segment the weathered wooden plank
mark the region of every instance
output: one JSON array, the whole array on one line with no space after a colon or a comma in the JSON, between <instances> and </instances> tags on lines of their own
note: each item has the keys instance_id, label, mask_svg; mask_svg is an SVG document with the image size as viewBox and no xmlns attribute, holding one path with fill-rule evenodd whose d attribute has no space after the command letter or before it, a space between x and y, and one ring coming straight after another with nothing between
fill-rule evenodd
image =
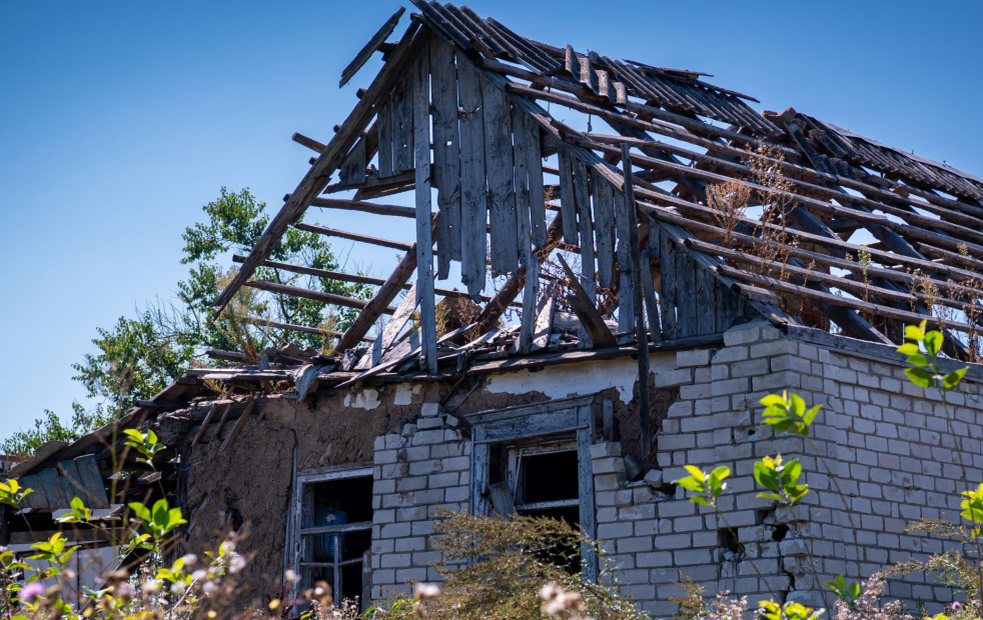
<instances>
[{"instance_id":1,"label":"weathered wooden plank","mask_svg":"<svg viewBox=\"0 0 983 620\"><path fill-rule=\"evenodd\" d=\"M212 404L207 413L199 429L191 443L191 447L193 448L198 445L203 437L215 414L219 407L219 404Z\"/></svg>"},{"instance_id":2,"label":"weathered wooden plank","mask_svg":"<svg viewBox=\"0 0 983 620\"><path fill-rule=\"evenodd\" d=\"M516 514L514 502L514 499L508 487L508 482L502 482L494 483L488 486L488 493L492 506L499 515L504 517Z\"/></svg>"},{"instance_id":3,"label":"weathered wooden plank","mask_svg":"<svg viewBox=\"0 0 983 620\"><path fill-rule=\"evenodd\" d=\"M234 402L229 402L226 406L212 435L211 440L217 440L219 437L222 429L227 421L233 407Z\"/></svg>"},{"instance_id":4,"label":"weathered wooden plank","mask_svg":"<svg viewBox=\"0 0 983 620\"><path fill-rule=\"evenodd\" d=\"M574 294L567 297L567 300L574 311L591 340L594 348L617 347L617 343L596 307L593 298L587 294L577 280L575 275L561 255L557 255L559 260L569 280Z\"/></svg>"},{"instance_id":5,"label":"weathered wooden plank","mask_svg":"<svg viewBox=\"0 0 983 620\"><path fill-rule=\"evenodd\" d=\"M513 109L511 114L515 145L513 150L514 158L515 207L517 252L520 265L525 265L531 250L531 198L529 180L529 169L530 161L535 165L534 156L529 153L531 146L528 141L521 138L528 137L527 122L534 123L528 117L517 109Z\"/></svg>"},{"instance_id":6,"label":"weathered wooden plank","mask_svg":"<svg viewBox=\"0 0 983 620\"><path fill-rule=\"evenodd\" d=\"M98 464L94 455L85 455L74 460L74 464L77 471L81 495L79 495L87 507L102 509L110 507L103 480Z\"/></svg>"},{"instance_id":7,"label":"weathered wooden plank","mask_svg":"<svg viewBox=\"0 0 983 620\"><path fill-rule=\"evenodd\" d=\"M406 294L393 315L383 328L383 332L380 338L382 351L383 356L388 351L407 322L412 316L418 302L417 285L415 282Z\"/></svg>"},{"instance_id":8,"label":"weathered wooden plank","mask_svg":"<svg viewBox=\"0 0 983 620\"><path fill-rule=\"evenodd\" d=\"M405 7L400 7L372 37L345 68L342 72L339 84L339 88L343 87L364 65L378 48L395 29L401 17L405 11Z\"/></svg>"},{"instance_id":9,"label":"weathered wooden plank","mask_svg":"<svg viewBox=\"0 0 983 620\"><path fill-rule=\"evenodd\" d=\"M369 303L363 300L346 297L330 293L264 281L249 281L244 284L249 287L290 296L311 299L322 303L339 305L359 309L366 308ZM386 307L383 311L391 314L396 308Z\"/></svg>"},{"instance_id":10,"label":"weathered wooden plank","mask_svg":"<svg viewBox=\"0 0 983 620\"><path fill-rule=\"evenodd\" d=\"M386 178L394 175L393 144L393 103L387 98L379 104L376 125L378 129L378 178Z\"/></svg>"},{"instance_id":11,"label":"weathered wooden plank","mask_svg":"<svg viewBox=\"0 0 983 620\"><path fill-rule=\"evenodd\" d=\"M532 347L534 334L537 326L537 299L539 264L537 255L533 254L527 244L524 258L525 278L523 294L523 305L517 350L519 354L524 355L530 352Z\"/></svg>"},{"instance_id":12,"label":"weathered wooden plank","mask_svg":"<svg viewBox=\"0 0 983 620\"><path fill-rule=\"evenodd\" d=\"M535 324L532 350L546 348L549 344L555 308L555 293L557 285L557 281L551 281L544 292L543 300L538 310Z\"/></svg>"},{"instance_id":13,"label":"weathered wooden plank","mask_svg":"<svg viewBox=\"0 0 983 620\"><path fill-rule=\"evenodd\" d=\"M515 144L515 153L517 208L521 219L529 222L527 234L531 233L533 245L543 245L546 240L545 202L539 125L526 114L514 108L513 113L513 129ZM520 225L519 236L520 257L524 237Z\"/></svg>"},{"instance_id":14,"label":"weathered wooden plank","mask_svg":"<svg viewBox=\"0 0 983 620\"><path fill-rule=\"evenodd\" d=\"M580 501L579 525L582 530L589 540L596 540L595 486L590 449L595 436L594 419L590 407L581 405L578 409L578 414L582 422L586 422L586 427L577 430L578 473L578 490ZM584 578L589 582L596 582L598 569L596 554L593 547L587 543L581 543L581 567Z\"/></svg>"},{"instance_id":15,"label":"weathered wooden plank","mask_svg":"<svg viewBox=\"0 0 983 620\"><path fill-rule=\"evenodd\" d=\"M413 74L408 74L394 90L391 96L392 106L393 163L394 174L411 170L414 166L414 135L413 92L414 84L411 78Z\"/></svg>"},{"instance_id":16,"label":"weathered wooden plank","mask_svg":"<svg viewBox=\"0 0 983 620\"><path fill-rule=\"evenodd\" d=\"M250 399L243 411L230 430L230 432L220 446L219 453L224 452L227 447L232 443L243 427L247 422L257 402L255 399Z\"/></svg>"},{"instance_id":17,"label":"weathered wooden plank","mask_svg":"<svg viewBox=\"0 0 983 620\"><path fill-rule=\"evenodd\" d=\"M503 90L486 79L482 84L484 134L490 230L491 261L493 274L514 273L518 267L518 251L516 225L516 199L513 189L513 158L511 132L511 115L509 103Z\"/></svg>"},{"instance_id":18,"label":"weathered wooden plank","mask_svg":"<svg viewBox=\"0 0 983 620\"><path fill-rule=\"evenodd\" d=\"M588 175L586 167L578 158L573 164L574 195L577 207L579 239L579 244L581 252L581 284L588 296L593 300L596 294L594 239Z\"/></svg>"},{"instance_id":19,"label":"weathered wooden plank","mask_svg":"<svg viewBox=\"0 0 983 620\"><path fill-rule=\"evenodd\" d=\"M677 314L677 337L687 337L697 335L696 317L697 313L697 301L696 266L689 250L682 246L678 246L674 254L676 262L676 280L677 296L676 300Z\"/></svg>"},{"instance_id":20,"label":"weathered wooden plank","mask_svg":"<svg viewBox=\"0 0 983 620\"><path fill-rule=\"evenodd\" d=\"M429 55L423 53L414 65L411 77L413 81L412 118L414 130L416 185L417 268L417 290L420 308L421 342L424 368L432 374L437 373L437 343L435 309L433 255L433 220L431 200L431 174L430 121Z\"/></svg>"},{"instance_id":21,"label":"weathered wooden plank","mask_svg":"<svg viewBox=\"0 0 983 620\"><path fill-rule=\"evenodd\" d=\"M716 328L716 278L706 269L699 265L695 265L696 285L696 332L692 335L704 335L713 333Z\"/></svg>"},{"instance_id":22,"label":"weathered wooden plank","mask_svg":"<svg viewBox=\"0 0 983 620\"><path fill-rule=\"evenodd\" d=\"M610 289L614 282L614 254L615 250L614 237L615 216L614 211L614 188L605 180L595 177L593 185L593 208L595 227L597 263L597 286L602 289Z\"/></svg>"},{"instance_id":23,"label":"weathered wooden plank","mask_svg":"<svg viewBox=\"0 0 983 620\"><path fill-rule=\"evenodd\" d=\"M667 340L672 340L679 337L676 311L678 292L677 284L678 280L677 275L676 244L666 235L660 235L661 248L660 255L660 302L663 336Z\"/></svg>"},{"instance_id":24,"label":"weathered wooden plank","mask_svg":"<svg viewBox=\"0 0 983 620\"><path fill-rule=\"evenodd\" d=\"M617 256L619 273L619 290L618 331L623 333L635 331L633 295L627 294L631 290L632 274L636 266L632 264L630 246L630 223L631 219L628 214L624 194L620 192L614 192L614 202L616 216L615 220L617 232Z\"/></svg>"},{"instance_id":25,"label":"weathered wooden plank","mask_svg":"<svg viewBox=\"0 0 983 620\"><path fill-rule=\"evenodd\" d=\"M645 216L648 233L646 244L646 250L640 258L639 272L638 277L641 283L650 338L654 343L662 340L662 332L659 314L658 302L656 299L651 264L652 260L659 261L661 249L661 230L651 218Z\"/></svg>"},{"instance_id":26,"label":"weathered wooden plank","mask_svg":"<svg viewBox=\"0 0 983 620\"><path fill-rule=\"evenodd\" d=\"M367 159L366 144L366 140L363 136L356 143L343 162L339 171L339 182L345 184L360 184L364 182L366 178Z\"/></svg>"},{"instance_id":27,"label":"weathered wooden plank","mask_svg":"<svg viewBox=\"0 0 983 620\"><path fill-rule=\"evenodd\" d=\"M558 152L558 165L560 180L560 192L563 240L566 244L578 245L577 219L577 204L575 199L572 160L567 150L561 147Z\"/></svg>"},{"instance_id":28,"label":"weathered wooden plank","mask_svg":"<svg viewBox=\"0 0 983 620\"><path fill-rule=\"evenodd\" d=\"M732 290L723 286L718 286L715 292L716 304L715 302L716 312L716 333L722 333L735 325L737 318L743 314L741 311L740 297Z\"/></svg>"},{"instance_id":29,"label":"weathered wooden plank","mask_svg":"<svg viewBox=\"0 0 983 620\"><path fill-rule=\"evenodd\" d=\"M471 461L470 500L469 504L470 514L476 516L489 514L489 500L485 492L488 486L490 464L489 460L490 448L487 443L476 443L472 437Z\"/></svg>"},{"instance_id":30,"label":"weathered wooden plank","mask_svg":"<svg viewBox=\"0 0 983 620\"><path fill-rule=\"evenodd\" d=\"M430 37L430 57L432 81L433 149L434 166L437 189L437 202L442 221L436 230L438 257L438 278L447 279L451 260L461 260L461 158L458 122L457 71L455 64L454 49L438 37Z\"/></svg>"},{"instance_id":31,"label":"weathered wooden plank","mask_svg":"<svg viewBox=\"0 0 983 620\"><path fill-rule=\"evenodd\" d=\"M648 454L652 447L650 423L650 402L648 384L650 373L650 361L648 353L648 337L643 325L642 310L642 291L641 278L647 276L643 271L643 265L648 264L648 257L643 261L639 251L638 216L635 200L629 147L624 143L621 148L621 160L623 164L623 183L622 187L629 224L629 235L628 242L632 268L631 292L635 317L635 331L638 359L639 423L642 460L647 460Z\"/></svg>"},{"instance_id":32,"label":"weathered wooden plank","mask_svg":"<svg viewBox=\"0 0 983 620\"><path fill-rule=\"evenodd\" d=\"M472 296L480 295L484 288L486 279L487 205L484 165L484 136L482 106L481 77L470 62L461 62L458 67L460 107L459 115L461 135L460 139L461 151L462 239L462 281Z\"/></svg>"}]
</instances>

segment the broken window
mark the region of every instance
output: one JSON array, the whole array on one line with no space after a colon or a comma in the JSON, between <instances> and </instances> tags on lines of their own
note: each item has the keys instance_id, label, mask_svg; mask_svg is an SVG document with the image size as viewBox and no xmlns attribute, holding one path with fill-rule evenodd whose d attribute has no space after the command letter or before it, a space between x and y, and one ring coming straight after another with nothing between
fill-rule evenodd
<instances>
[{"instance_id":1,"label":"broken window","mask_svg":"<svg viewBox=\"0 0 983 620\"><path fill-rule=\"evenodd\" d=\"M471 510L478 514L518 514L554 517L581 528L592 538L595 528L594 493L590 448L594 440L594 415L591 404L593 397L588 396L471 414L466 417L472 425L472 441ZM586 546L581 549L557 549L572 570L582 570L589 579L596 579L596 560L592 548Z\"/></svg>"},{"instance_id":2,"label":"broken window","mask_svg":"<svg viewBox=\"0 0 983 620\"><path fill-rule=\"evenodd\" d=\"M515 508L519 514L534 516L549 516L563 520L576 527L580 521L580 507L577 446L575 442L562 442L509 449L508 478L509 486L514 498Z\"/></svg>"},{"instance_id":3,"label":"broken window","mask_svg":"<svg viewBox=\"0 0 983 620\"><path fill-rule=\"evenodd\" d=\"M372 469L348 469L347 470L300 474L295 502L295 519L296 527L294 568L301 578L297 591L313 587L322 580L330 586L337 606L345 599L368 600L363 593L365 583L363 579L364 557L371 545L372 512Z\"/></svg>"}]
</instances>

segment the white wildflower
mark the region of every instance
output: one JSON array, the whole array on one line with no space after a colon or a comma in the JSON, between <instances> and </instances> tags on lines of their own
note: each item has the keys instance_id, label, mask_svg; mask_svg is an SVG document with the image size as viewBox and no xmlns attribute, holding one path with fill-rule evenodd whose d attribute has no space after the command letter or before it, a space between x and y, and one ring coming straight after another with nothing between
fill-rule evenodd
<instances>
[{"instance_id":1,"label":"white wildflower","mask_svg":"<svg viewBox=\"0 0 983 620\"><path fill-rule=\"evenodd\" d=\"M414 598L419 601L425 601L437 597L440 591L438 586L434 584L425 584L421 583L416 585L414 592Z\"/></svg>"}]
</instances>

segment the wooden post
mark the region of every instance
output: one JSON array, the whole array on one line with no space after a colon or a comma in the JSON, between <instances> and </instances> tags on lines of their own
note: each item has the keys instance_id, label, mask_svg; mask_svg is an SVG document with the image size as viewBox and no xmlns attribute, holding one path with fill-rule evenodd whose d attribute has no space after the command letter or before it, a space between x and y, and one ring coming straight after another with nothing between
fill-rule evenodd
<instances>
[{"instance_id":1,"label":"wooden post","mask_svg":"<svg viewBox=\"0 0 983 620\"><path fill-rule=\"evenodd\" d=\"M642 292L641 288L642 266L638 249L638 226L632 179L630 150L627 144L622 144L621 151L624 176L624 188L625 210L629 218L628 227L629 237L628 241L631 258L632 278L631 286L638 358L639 405L641 456L646 461L651 445L650 410L648 383L650 365L647 334L642 316Z\"/></svg>"},{"instance_id":2,"label":"wooden post","mask_svg":"<svg viewBox=\"0 0 983 620\"><path fill-rule=\"evenodd\" d=\"M413 128L415 152L415 179L417 239L416 249L417 267L417 292L420 303L421 345L425 368L432 374L437 374L437 348L434 289L432 210L431 201L431 165L430 138L429 55L421 53L413 67Z\"/></svg>"}]
</instances>

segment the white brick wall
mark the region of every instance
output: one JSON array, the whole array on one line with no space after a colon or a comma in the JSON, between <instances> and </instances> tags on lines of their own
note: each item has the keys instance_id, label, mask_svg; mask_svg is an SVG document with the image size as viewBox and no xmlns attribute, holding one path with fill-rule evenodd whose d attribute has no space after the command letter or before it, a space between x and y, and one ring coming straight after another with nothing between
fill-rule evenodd
<instances>
[{"instance_id":1,"label":"white brick wall","mask_svg":"<svg viewBox=\"0 0 983 620\"><path fill-rule=\"evenodd\" d=\"M967 381L951 399L954 420L947 424L936 399L906 381L901 361L875 360L790 339L770 325L758 322L732 329L724 335L724 348L679 351L675 369L662 369L654 375L657 388L679 386L679 399L670 407L659 436L657 458L666 483L684 475L685 463L707 469L724 464L733 471L720 505L722 515L691 503L681 487L671 497L643 482L628 483L620 443L597 444L591 450L599 538L622 588L651 613L664 618L677 610L665 597L678 593L679 568L712 593L727 590L750 597L777 597L823 607L820 583L842 572L852 581L896 562L944 550L940 540L904 531L907 522L920 518L958 519L959 492L983 480L983 398L979 385ZM375 460L375 518L373 554L373 595L401 586L408 580L432 580L437 577L427 565L436 558L425 538L430 531L430 510L438 506L467 511L470 443L461 436L457 419L429 406L426 415L395 433L378 438ZM811 491L795 510L775 509L773 502L760 499L751 474L755 459L776 454L801 459ZM810 441L775 433L760 421L760 397L786 389L797 392L810 404L825 405L810 432ZM891 596L928 601L952 600L948 592L917 573L888 585ZM743 548L726 549L722 530L733 528Z\"/></svg>"},{"instance_id":2,"label":"white brick wall","mask_svg":"<svg viewBox=\"0 0 983 620\"><path fill-rule=\"evenodd\" d=\"M456 511L467 511L470 477L470 442L463 439L457 418L439 413L435 403L424 405L423 416L414 424L407 424L398 432L379 437L376 442L373 495L374 510L373 543L371 550L372 599L382 598L393 591L407 591L407 582L426 582L438 580L431 564L439 558L430 545L433 511L440 508Z\"/></svg>"}]
</instances>

